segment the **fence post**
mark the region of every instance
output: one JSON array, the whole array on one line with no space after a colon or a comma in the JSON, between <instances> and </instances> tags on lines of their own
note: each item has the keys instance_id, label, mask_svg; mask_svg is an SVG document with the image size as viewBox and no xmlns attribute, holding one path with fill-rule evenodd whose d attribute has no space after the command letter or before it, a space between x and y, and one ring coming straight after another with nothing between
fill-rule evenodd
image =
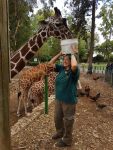
<instances>
[{"instance_id":1,"label":"fence post","mask_svg":"<svg viewBox=\"0 0 113 150\"><path fill-rule=\"evenodd\" d=\"M9 68L9 51L8 28L8 4L7 0L0 0L0 150L9 150L11 149L10 138L10 134L9 117L9 81L10 77Z\"/></svg>"},{"instance_id":2,"label":"fence post","mask_svg":"<svg viewBox=\"0 0 113 150\"><path fill-rule=\"evenodd\" d=\"M111 86L113 86L113 72L111 72Z\"/></svg>"},{"instance_id":3,"label":"fence post","mask_svg":"<svg viewBox=\"0 0 113 150\"><path fill-rule=\"evenodd\" d=\"M48 114L48 76L46 74L45 79L45 92L44 90L45 96L45 114Z\"/></svg>"}]
</instances>

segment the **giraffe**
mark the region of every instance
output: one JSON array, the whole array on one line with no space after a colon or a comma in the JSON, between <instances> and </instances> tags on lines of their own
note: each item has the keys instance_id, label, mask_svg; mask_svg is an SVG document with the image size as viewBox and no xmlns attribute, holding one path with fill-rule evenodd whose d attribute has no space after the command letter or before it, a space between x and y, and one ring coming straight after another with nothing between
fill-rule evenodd
<instances>
[{"instance_id":1,"label":"giraffe","mask_svg":"<svg viewBox=\"0 0 113 150\"><path fill-rule=\"evenodd\" d=\"M12 56L10 61L11 67L11 78L12 78L17 74L24 68L27 61L32 58L39 49L43 44L49 37L53 36L60 39L69 39L73 37L72 33L71 32L67 26L66 22L66 18L62 18L61 15L56 7L54 8L55 12L55 16L50 17L46 20L41 21L41 27L37 33L31 38L29 39L27 43L26 43Z\"/></svg>"},{"instance_id":2,"label":"giraffe","mask_svg":"<svg viewBox=\"0 0 113 150\"><path fill-rule=\"evenodd\" d=\"M34 82L39 81L43 79L44 79L45 75L49 74L54 69L53 66L52 66L48 63L44 63L37 65L37 66L30 69L24 71L20 77L19 80L19 85L18 100L18 105L17 112L17 116L20 116L20 110L21 102L23 102L25 111L25 115L27 116L29 115L27 111L28 94L29 89L32 85Z\"/></svg>"},{"instance_id":3,"label":"giraffe","mask_svg":"<svg viewBox=\"0 0 113 150\"><path fill-rule=\"evenodd\" d=\"M44 79L41 80L33 83L33 84L30 88L28 92L28 99L30 103L32 103L33 108L34 108L34 104L37 106L38 105L42 102L44 98L43 99L44 95L44 88L45 86ZM55 82L55 79L57 75L57 73L55 72L51 72L48 77L48 94L49 96L54 93L55 85L54 86Z\"/></svg>"},{"instance_id":4,"label":"giraffe","mask_svg":"<svg viewBox=\"0 0 113 150\"><path fill-rule=\"evenodd\" d=\"M46 20L45 21L41 21L41 27L37 33L31 38L30 38L28 42L23 45L11 58L11 78L12 78L21 71L24 67L27 61L32 58L39 49L48 38L48 37L53 36L60 39L67 39L72 38L73 35L72 34L67 26L66 21L66 19L61 17L61 15L58 10L59 9L54 8L55 12L55 16L50 17ZM25 109L25 114L27 114L26 103L26 98L30 87L36 80L40 80L40 76L44 74L45 71L43 69L41 70L38 66L28 71L23 74L23 77L21 77L19 84L22 89L23 93L20 100L19 101L17 112L18 115L19 113L19 112L21 101L23 101ZM19 93L18 96L19 97L21 93ZM40 71L37 70L39 69ZM38 71L38 75L37 73ZM39 79L36 79L37 78Z\"/></svg>"}]
</instances>

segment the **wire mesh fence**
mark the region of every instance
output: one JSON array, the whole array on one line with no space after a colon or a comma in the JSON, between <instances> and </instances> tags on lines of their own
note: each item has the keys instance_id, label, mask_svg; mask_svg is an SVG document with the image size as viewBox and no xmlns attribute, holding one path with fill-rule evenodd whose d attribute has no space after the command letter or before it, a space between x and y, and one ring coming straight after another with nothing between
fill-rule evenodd
<instances>
[{"instance_id":1,"label":"wire mesh fence","mask_svg":"<svg viewBox=\"0 0 113 150\"><path fill-rule=\"evenodd\" d=\"M112 64L108 64L106 67L105 76L105 81L108 82L112 87L113 85L113 63L110 63Z\"/></svg>"}]
</instances>

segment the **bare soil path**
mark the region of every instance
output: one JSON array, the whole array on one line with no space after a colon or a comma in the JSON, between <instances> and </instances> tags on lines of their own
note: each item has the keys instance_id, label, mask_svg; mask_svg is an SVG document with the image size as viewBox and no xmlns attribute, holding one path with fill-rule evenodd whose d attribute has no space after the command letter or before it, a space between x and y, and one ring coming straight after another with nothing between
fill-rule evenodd
<instances>
[{"instance_id":1,"label":"bare soil path","mask_svg":"<svg viewBox=\"0 0 113 150\"><path fill-rule=\"evenodd\" d=\"M66 148L62 148L62 149L67 150L113 150L113 89L109 84L105 83L103 78L100 79L95 82L92 77L92 76L84 74L82 74L80 79L83 87L84 89L85 85L89 85L91 89L91 95L96 95L96 93L100 92L101 94L100 99L99 97L98 103L107 105L108 106L102 109L97 109L95 102L92 102L91 99L85 96L83 97L79 97L79 100L77 105L76 116L74 127L73 136L73 145L70 147ZM43 114L38 118L33 121L30 125L25 128L27 129L22 130L17 134L13 136L12 137L12 146L13 150L60 150L60 148L53 147L56 141L51 140L51 135L55 132L54 123L54 101L53 103L49 109L49 114L47 115ZM11 103L11 106L14 110L10 109L12 113L11 117L13 117L13 113L16 109L15 110L15 105L13 102L13 106ZM13 123L10 124L14 125L12 124L17 121L12 119ZM13 98L11 98L11 102L13 101ZM16 104L15 100L14 101Z\"/></svg>"}]
</instances>

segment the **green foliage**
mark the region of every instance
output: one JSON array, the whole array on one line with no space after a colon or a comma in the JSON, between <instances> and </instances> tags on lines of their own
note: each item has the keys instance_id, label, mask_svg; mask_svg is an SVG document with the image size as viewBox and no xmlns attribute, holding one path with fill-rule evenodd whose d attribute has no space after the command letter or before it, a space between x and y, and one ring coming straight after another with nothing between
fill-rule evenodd
<instances>
[{"instance_id":1,"label":"green foliage","mask_svg":"<svg viewBox=\"0 0 113 150\"><path fill-rule=\"evenodd\" d=\"M29 6L36 7L37 7L37 0L26 0L26 2L27 2Z\"/></svg>"},{"instance_id":2,"label":"green foliage","mask_svg":"<svg viewBox=\"0 0 113 150\"><path fill-rule=\"evenodd\" d=\"M110 62L113 62L113 54L111 54L110 57Z\"/></svg>"},{"instance_id":3,"label":"green foliage","mask_svg":"<svg viewBox=\"0 0 113 150\"><path fill-rule=\"evenodd\" d=\"M93 57L93 62L96 63L100 62L104 62L104 56L100 55L96 55L98 56Z\"/></svg>"},{"instance_id":4,"label":"green foliage","mask_svg":"<svg viewBox=\"0 0 113 150\"><path fill-rule=\"evenodd\" d=\"M48 39L46 43L45 42L38 53L38 56L40 60L41 62L41 60L44 61L48 61L54 56L61 50L60 44L60 40L53 37L52 37Z\"/></svg>"},{"instance_id":5,"label":"green foliage","mask_svg":"<svg viewBox=\"0 0 113 150\"><path fill-rule=\"evenodd\" d=\"M106 60L109 61L111 53L113 52L113 41L110 41L108 40L106 41L100 45L96 46L95 51L103 55L104 55Z\"/></svg>"},{"instance_id":6,"label":"green foliage","mask_svg":"<svg viewBox=\"0 0 113 150\"><path fill-rule=\"evenodd\" d=\"M38 65L38 62L34 62L30 61L26 64L29 66L34 66Z\"/></svg>"},{"instance_id":7,"label":"green foliage","mask_svg":"<svg viewBox=\"0 0 113 150\"><path fill-rule=\"evenodd\" d=\"M47 55L43 54L45 55L41 55L39 56L40 62L47 62L51 60L51 56Z\"/></svg>"},{"instance_id":8,"label":"green foliage","mask_svg":"<svg viewBox=\"0 0 113 150\"><path fill-rule=\"evenodd\" d=\"M106 4L105 2L101 9L100 14L100 15L102 19L101 27L99 27L99 29L101 32L105 40L110 40L112 35L113 35L112 31L113 25L113 1L109 0ZM108 8L109 6L109 10Z\"/></svg>"},{"instance_id":9,"label":"green foliage","mask_svg":"<svg viewBox=\"0 0 113 150\"><path fill-rule=\"evenodd\" d=\"M81 39L80 38L79 47L79 61L82 62L86 62L87 58L87 54L88 52L87 46L85 40Z\"/></svg>"},{"instance_id":10,"label":"green foliage","mask_svg":"<svg viewBox=\"0 0 113 150\"><path fill-rule=\"evenodd\" d=\"M9 3L9 19L10 37L10 45L11 51L15 51L16 50L24 44L29 38L33 33L37 31L38 24L37 23L37 17L39 21L40 20L47 18L49 15L50 17L50 6L53 6L53 4L55 0L51 0L47 1L41 0L40 1L43 5L43 9L38 12L40 14L37 16L32 16L33 12L33 8L37 6L38 8L38 4L37 0L10 0Z\"/></svg>"},{"instance_id":11,"label":"green foliage","mask_svg":"<svg viewBox=\"0 0 113 150\"><path fill-rule=\"evenodd\" d=\"M14 0L10 0L9 3L9 20L10 36L10 44L11 50L15 51L16 50L24 43L26 42L32 33L31 30L30 21L30 17L29 13L34 11L33 10L32 7L29 5L28 4L26 1L22 0L16 1Z\"/></svg>"},{"instance_id":12,"label":"green foliage","mask_svg":"<svg viewBox=\"0 0 113 150\"><path fill-rule=\"evenodd\" d=\"M86 35L86 23L87 25L86 19L85 17L89 10L91 6L91 1L87 0L83 1L85 0L71 0L68 2L66 3L69 3L71 12L71 17L69 18L70 20L71 26L71 30L75 33L76 37L80 36L81 37L85 37Z\"/></svg>"},{"instance_id":13,"label":"green foliage","mask_svg":"<svg viewBox=\"0 0 113 150\"><path fill-rule=\"evenodd\" d=\"M48 39L47 42L46 41L40 49L35 56L36 57L38 58L39 62L46 62L50 61L52 57L56 55L61 49L60 44L60 40L53 37L52 37ZM35 66L33 65L37 65L38 62L34 62L34 58L33 58L29 61L28 65Z\"/></svg>"},{"instance_id":14,"label":"green foliage","mask_svg":"<svg viewBox=\"0 0 113 150\"><path fill-rule=\"evenodd\" d=\"M48 9L39 9L36 14L32 15L31 18L31 24L32 32L35 33L37 32L37 28L38 29L40 25L40 21L47 19L48 17L53 15L53 11L52 11Z\"/></svg>"}]
</instances>

